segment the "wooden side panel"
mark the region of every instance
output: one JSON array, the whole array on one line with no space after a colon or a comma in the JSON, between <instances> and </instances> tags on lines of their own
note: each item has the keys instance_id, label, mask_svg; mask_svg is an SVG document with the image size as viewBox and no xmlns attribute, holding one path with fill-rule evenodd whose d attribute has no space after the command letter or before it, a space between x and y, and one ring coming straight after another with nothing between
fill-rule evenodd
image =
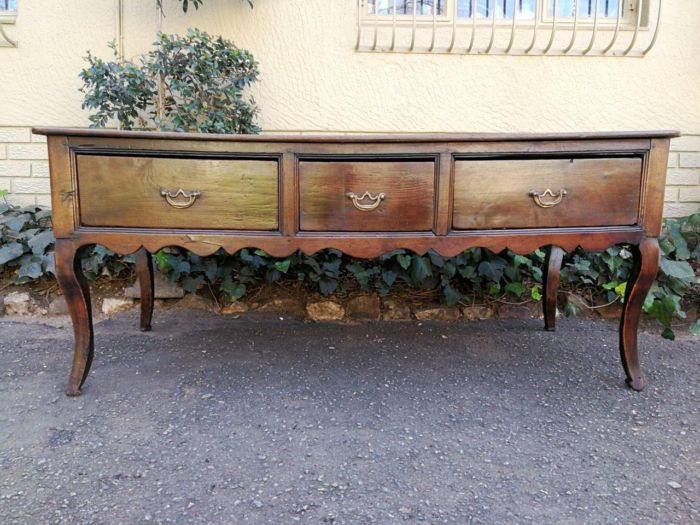
<instances>
[{"instance_id":1,"label":"wooden side panel","mask_svg":"<svg viewBox=\"0 0 700 525\"><path fill-rule=\"evenodd\" d=\"M670 139L652 139L647 166L644 191L643 216L643 225L649 237L658 237L661 231L663 214L663 208Z\"/></svg>"},{"instance_id":2,"label":"wooden side panel","mask_svg":"<svg viewBox=\"0 0 700 525\"><path fill-rule=\"evenodd\" d=\"M641 187L642 158L563 158L559 159L476 160L461 160L456 162L455 171L453 229L525 228L633 225L638 223ZM543 194L547 189L553 193L540 198L545 205L558 201L560 192L566 192L560 203L550 207L541 207L531 195L533 191Z\"/></svg>"},{"instance_id":3,"label":"wooden side panel","mask_svg":"<svg viewBox=\"0 0 700 525\"><path fill-rule=\"evenodd\" d=\"M77 155L77 166L81 224L87 226L198 229L276 230L279 223L279 190L278 162L269 160L238 160L141 157ZM195 191L200 193L189 208L178 208L169 203L161 193L162 189L174 194L181 189L188 194ZM176 204L187 202L186 196L180 195L175 200Z\"/></svg>"},{"instance_id":4,"label":"wooden side panel","mask_svg":"<svg viewBox=\"0 0 700 525\"><path fill-rule=\"evenodd\" d=\"M76 196L71 165L71 158L66 137L56 136L49 136L48 145L50 172L52 208L52 222L55 238L69 238L75 227L75 210Z\"/></svg>"},{"instance_id":5,"label":"wooden side panel","mask_svg":"<svg viewBox=\"0 0 700 525\"><path fill-rule=\"evenodd\" d=\"M302 231L376 232L385 231L432 231L434 225L435 163L431 161L381 161L377 162L317 161L302 161L299 165L299 187L300 227ZM372 205L381 193L384 197L375 209L365 211L357 209L349 195L350 191L359 197L368 192L372 196L358 201L362 205Z\"/></svg>"}]
</instances>

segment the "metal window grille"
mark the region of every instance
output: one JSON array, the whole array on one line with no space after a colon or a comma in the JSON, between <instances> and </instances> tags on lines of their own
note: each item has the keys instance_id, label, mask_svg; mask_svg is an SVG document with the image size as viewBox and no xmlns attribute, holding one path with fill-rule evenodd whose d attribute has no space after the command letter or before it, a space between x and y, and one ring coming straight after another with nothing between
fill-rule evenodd
<instances>
[{"instance_id":1,"label":"metal window grille","mask_svg":"<svg viewBox=\"0 0 700 525\"><path fill-rule=\"evenodd\" d=\"M17 0L0 0L0 11L16 11L17 9Z\"/></svg>"},{"instance_id":2,"label":"metal window grille","mask_svg":"<svg viewBox=\"0 0 700 525\"><path fill-rule=\"evenodd\" d=\"M605 56L643 57L655 46L659 31L663 0L357 0L357 38L356 47L357 51L467 54Z\"/></svg>"},{"instance_id":3,"label":"metal window grille","mask_svg":"<svg viewBox=\"0 0 700 525\"><path fill-rule=\"evenodd\" d=\"M17 42L7 35L4 24L14 24L17 8L17 0L0 0L0 47L17 47Z\"/></svg>"}]
</instances>

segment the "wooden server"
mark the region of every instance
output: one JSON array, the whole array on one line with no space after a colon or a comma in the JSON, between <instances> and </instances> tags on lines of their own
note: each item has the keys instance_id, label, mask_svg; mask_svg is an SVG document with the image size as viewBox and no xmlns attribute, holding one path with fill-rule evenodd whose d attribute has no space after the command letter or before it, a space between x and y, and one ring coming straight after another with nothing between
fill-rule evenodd
<instances>
[{"instance_id":1,"label":"wooden server","mask_svg":"<svg viewBox=\"0 0 700 525\"><path fill-rule=\"evenodd\" d=\"M78 395L90 369L94 348L89 288L81 272L79 248L98 243L120 254L135 253L142 294L141 329L150 329L153 305L153 280L150 254L166 246L179 246L205 256L222 248L231 254L245 247L259 247L274 256L286 256L297 250L310 254L325 248L335 248L355 257L372 258L399 247L422 253L432 249L444 256L453 256L472 246L525 254L547 246L543 304L546 329L554 329L559 273L563 254L578 247L597 252L618 243L631 244L635 263L627 288L620 328L620 353L628 385L638 391L646 386L638 358L637 332L642 306L657 272L664 191L669 141L679 133L669 131L561 134L450 134L350 136L212 135L79 129L41 128L33 131L48 136L58 281L66 297L75 329L75 350L67 394Z\"/></svg>"}]
</instances>

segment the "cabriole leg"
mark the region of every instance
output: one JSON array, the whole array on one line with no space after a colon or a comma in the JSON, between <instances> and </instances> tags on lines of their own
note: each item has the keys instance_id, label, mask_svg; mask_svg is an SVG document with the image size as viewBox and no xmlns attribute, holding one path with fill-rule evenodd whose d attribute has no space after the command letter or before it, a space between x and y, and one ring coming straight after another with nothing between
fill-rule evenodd
<instances>
[{"instance_id":1,"label":"cabriole leg","mask_svg":"<svg viewBox=\"0 0 700 525\"><path fill-rule=\"evenodd\" d=\"M135 255L137 277L139 281L141 301L141 306L140 329L143 331L150 331L153 313L154 299L154 277L152 261L152 255L144 248L140 248Z\"/></svg>"},{"instance_id":2,"label":"cabriole leg","mask_svg":"<svg viewBox=\"0 0 700 525\"><path fill-rule=\"evenodd\" d=\"M90 369L94 354L94 340L89 286L83 274L78 251L70 240L58 239L55 246L56 276L67 303L68 309L71 316L74 330L74 354L72 366L66 393L70 396L80 395L82 386L86 379Z\"/></svg>"},{"instance_id":3,"label":"cabriole leg","mask_svg":"<svg viewBox=\"0 0 700 525\"><path fill-rule=\"evenodd\" d=\"M543 279L543 309L545 324L545 330L554 332L556 321L557 297L560 279L560 273L563 257L565 253L564 250L556 246L552 245L547 250L545 259Z\"/></svg>"},{"instance_id":4,"label":"cabriole leg","mask_svg":"<svg viewBox=\"0 0 700 525\"><path fill-rule=\"evenodd\" d=\"M624 306L620 326L620 354L628 386L635 390L640 391L644 389L646 382L639 363L637 333L643 305L647 295L656 277L659 265L659 246L657 238L649 238L642 241L639 246L632 246L633 260L633 268L626 289Z\"/></svg>"}]
</instances>

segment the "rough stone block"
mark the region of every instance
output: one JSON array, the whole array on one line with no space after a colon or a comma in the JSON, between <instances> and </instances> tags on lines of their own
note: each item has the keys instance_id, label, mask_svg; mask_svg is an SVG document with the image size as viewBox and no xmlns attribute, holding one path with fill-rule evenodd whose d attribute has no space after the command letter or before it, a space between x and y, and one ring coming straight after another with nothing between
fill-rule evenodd
<instances>
[{"instance_id":1,"label":"rough stone block","mask_svg":"<svg viewBox=\"0 0 700 525\"><path fill-rule=\"evenodd\" d=\"M10 315L27 315L31 314L32 308L32 302L29 293L25 292L11 292L4 297L5 314Z\"/></svg>"},{"instance_id":2,"label":"rough stone block","mask_svg":"<svg viewBox=\"0 0 700 525\"><path fill-rule=\"evenodd\" d=\"M679 164L681 168L700 168L700 153L681 153L679 156Z\"/></svg>"},{"instance_id":3,"label":"rough stone block","mask_svg":"<svg viewBox=\"0 0 700 525\"><path fill-rule=\"evenodd\" d=\"M434 320L441 321L456 321L461 317L461 313L458 307L427 307L417 309L413 312L416 318L421 321L430 321Z\"/></svg>"},{"instance_id":4,"label":"rough stone block","mask_svg":"<svg viewBox=\"0 0 700 525\"><path fill-rule=\"evenodd\" d=\"M348 316L352 318L372 320L378 320L381 315L381 302L379 297L375 295L361 295L352 298L347 302L345 308Z\"/></svg>"},{"instance_id":5,"label":"rough stone block","mask_svg":"<svg viewBox=\"0 0 700 525\"><path fill-rule=\"evenodd\" d=\"M18 143L29 142L31 134L30 128L16 127L0 127L0 142L9 143Z\"/></svg>"},{"instance_id":6,"label":"rough stone block","mask_svg":"<svg viewBox=\"0 0 700 525\"><path fill-rule=\"evenodd\" d=\"M337 321L342 320L345 315L345 311L343 306L333 301L321 301L319 302L311 303L306 306L306 312L309 319L315 321Z\"/></svg>"},{"instance_id":7,"label":"rough stone block","mask_svg":"<svg viewBox=\"0 0 700 525\"><path fill-rule=\"evenodd\" d=\"M158 272L154 272L154 297L157 299L179 299L184 297L184 290L179 284L170 282L165 276ZM141 299L139 281L138 280L131 286L126 288L124 292L126 298Z\"/></svg>"},{"instance_id":8,"label":"rough stone block","mask_svg":"<svg viewBox=\"0 0 700 525\"><path fill-rule=\"evenodd\" d=\"M678 199L679 191L678 187L668 187L665 189L664 200L666 202L676 202Z\"/></svg>"},{"instance_id":9,"label":"rough stone block","mask_svg":"<svg viewBox=\"0 0 700 525\"><path fill-rule=\"evenodd\" d=\"M131 309L134 305L134 301L128 298L110 297L108 298L104 298L101 309L102 313L107 316L115 315L121 312Z\"/></svg>"},{"instance_id":10,"label":"rough stone block","mask_svg":"<svg viewBox=\"0 0 700 525\"><path fill-rule=\"evenodd\" d=\"M698 152L700 151L700 135L685 135L680 137L672 139L671 142L671 151Z\"/></svg>"},{"instance_id":11,"label":"rough stone block","mask_svg":"<svg viewBox=\"0 0 700 525\"><path fill-rule=\"evenodd\" d=\"M666 217L685 217L690 215L698 211L698 203L686 202L682 203L668 203L664 205L664 211L663 215Z\"/></svg>"},{"instance_id":12,"label":"rough stone block","mask_svg":"<svg viewBox=\"0 0 700 525\"><path fill-rule=\"evenodd\" d=\"M32 177L49 177L49 167L48 162L42 161L36 162L31 162L31 173Z\"/></svg>"},{"instance_id":13,"label":"rough stone block","mask_svg":"<svg viewBox=\"0 0 700 525\"><path fill-rule=\"evenodd\" d=\"M667 177L667 185L698 185L700 182L700 171L696 170L669 170Z\"/></svg>"},{"instance_id":14,"label":"rough stone block","mask_svg":"<svg viewBox=\"0 0 700 525\"><path fill-rule=\"evenodd\" d=\"M30 177L31 173L31 165L29 162L19 161L2 161L0 164L0 177Z\"/></svg>"},{"instance_id":15,"label":"rough stone block","mask_svg":"<svg viewBox=\"0 0 700 525\"><path fill-rule=\"evenodd\" d=\"M22 160L44 160L48 159L48 154L47 145L38 143L39 144L9 144L7 148L8 153L7 155L9 159Z\"/></svg>"},{"instance_id":16,"label":"rough stone block","mask_svg":"<svg viewBox=\"0 0 700 525\"><path fill-rule=\"evenodd\" d=\"M412 318L410 307L405 303L407 302L394 298L390 297L383 300L383 314L382 316L383 320L402 321L411 320Z\"/></svg>"},{"instance_id":17,"label":"rough stone block","mask_svg":"<svg viewBox=\"0 0 700 525\"><path fill-rule=\"evenodd\" d=\"M50 193L50 184L48 179L42 178L41 179L37 178L15 178L13 180L12 189L13 193L22 194L45 194Z\"/></svg>"},{"instance_id":18,"label":"rough stone block","mask_svg":"<svg viewBox=\"0 0 700 525\"><path fill-rule=\"evenodd\" d=\"M680 202L693 202L700 203L700 186L698 187L686 187L680 188L679 199Z\"/></svg>"}]
</instances>

